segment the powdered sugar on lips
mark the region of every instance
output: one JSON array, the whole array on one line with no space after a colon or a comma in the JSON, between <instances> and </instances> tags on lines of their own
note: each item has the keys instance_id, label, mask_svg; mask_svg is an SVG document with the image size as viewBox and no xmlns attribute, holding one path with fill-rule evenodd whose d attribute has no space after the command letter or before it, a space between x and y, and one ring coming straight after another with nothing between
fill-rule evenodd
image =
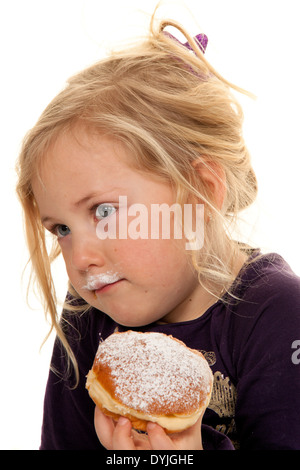
<instances>
[{"instance_id":1,"label":"powdered sugar on lips","mask_svg":"<svg viewBox=\"0 0 300 470\"><path fill-rule=\"evenodd\" d=\"M94 291L102 288L106 286L114 283L122 279L121 275L118 273L110 271L105 272L107 273L100 273L95 275L91 275L87 277L86 282L86 286L85 284L82 288L87 290Z\"/></svg>"}]
</instances>

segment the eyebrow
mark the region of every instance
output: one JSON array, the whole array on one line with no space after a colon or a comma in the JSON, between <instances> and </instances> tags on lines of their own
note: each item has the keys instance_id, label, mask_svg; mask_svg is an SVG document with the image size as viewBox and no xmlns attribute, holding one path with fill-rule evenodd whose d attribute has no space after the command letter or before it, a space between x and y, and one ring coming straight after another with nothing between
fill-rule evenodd
<instances>
[{"instance_id":1,"label":"eyebrow","mask_svg":"<svg viewBox=\"0 0 300 470\"><path fill-rule=\"evenodd\" d=\"M81 199L73 204L75 206L73 207L78 207L84 204L85 203L89 200L97 196L99 196L99 193L93 192L86 196ZM101 193L101 195L102 197L102 194L106 194L105 193Z\"/></svg>"},{"instance_id":2,"label":"eyebrow","mask_svg":"<svg viewBox=\"0 0 300 470\"><path fill-rule=\"evenodd\" d=\"M74 207L78 207L84 204L91 199L96 198L102 198L106 196L108 193L108 195L114 192L114 191L121 192L122 192L122 188L118 187L113 187L108 190L102 191L94 191L87 195L82 198L76 202L72 204Z\"/></svg>"},{"instance_id":3,"label":"eyebrow","mask_svg":"<svg viewBox=\"0 0 300 470\"><path fill-rule=\"evenodd\" d=\"M50 222L54 220L53 218L46 216L45 217L41 217L41 221L44 226L45 223L50 221Z\"/></svg>"}]
</instances>

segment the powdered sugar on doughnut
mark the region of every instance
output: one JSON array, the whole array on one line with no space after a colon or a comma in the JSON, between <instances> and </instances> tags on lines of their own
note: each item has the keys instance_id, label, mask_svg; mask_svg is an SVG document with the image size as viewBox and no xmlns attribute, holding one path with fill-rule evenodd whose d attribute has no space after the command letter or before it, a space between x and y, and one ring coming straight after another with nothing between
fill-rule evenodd
<instances>
[{"instance_id":1,"label":"powdered sugar on doughnut","mask_svg":"<svg viewBox=\"0 0 300 470\"><path fill-rule=\"evenodd\" d=\"M199 408L207 398L212 386L212 373L206 360L201 354L189 349L182 343L169 336L159 333L141 333L130 331L123 333L113 334L100 344L96 355L95 362L107 365L110 369L115 388L115 396L120 402L129 407L147 413L189 413Z\"/></svg>"}]
</instances>

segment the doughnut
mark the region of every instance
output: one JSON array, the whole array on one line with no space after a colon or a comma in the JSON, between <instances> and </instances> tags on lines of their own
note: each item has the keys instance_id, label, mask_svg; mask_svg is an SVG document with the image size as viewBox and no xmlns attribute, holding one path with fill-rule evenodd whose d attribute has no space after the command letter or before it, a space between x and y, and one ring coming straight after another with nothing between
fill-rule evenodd
<instances>
[{"instance_id":1,"label":"doughnut","mask_svg":"<svg viewBox=\"0 0 300 470\"><path fill-rule=\"evenodd\" d=\"M125 416L131 421L134 429L146 432L147 422L158 423L168 434L182 431L193 425L208 406L211 396L213 381L213 374L204 356L198 351L187 347L184 343L173 337L162 333L150 332L143 333L130 330L125 332L116 332L100 343L91 369L87 376L86 387L91 398L103 413L117 421L120 416Z\"/></svg>"}]
</instances>

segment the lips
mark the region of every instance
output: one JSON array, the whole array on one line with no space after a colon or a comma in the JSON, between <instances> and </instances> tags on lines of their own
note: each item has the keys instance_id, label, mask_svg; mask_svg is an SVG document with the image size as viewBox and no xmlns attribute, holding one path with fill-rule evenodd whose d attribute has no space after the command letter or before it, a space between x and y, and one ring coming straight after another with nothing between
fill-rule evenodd
<instances>
[{"instance_id":1,"label":"lips","mask_svg":"<svg viewBox=\"0 0 300 470\"><path fill-rule=\"evenodd\" d=\"M114 284L122 279L121 275L119 273L107 272L105 273L100 273L95 275L91 275L87 277L86 281L86 285L85 285L81 288L91 291L99 291L112 284Z\"/></svg>"},{"instance_id":2,"label":"lips","mask_svg":"<svg viewBox=\"0 0 300 470\"><path fill-rule=\"evenodd\" d=\"M117 281L109 284L105 284L94 290L94 295L97 295L95 294L106 292L106 290L107 290L111 287L112 287L122 281L122 279L121 279Z\"/></svg>"}]
</instances>

